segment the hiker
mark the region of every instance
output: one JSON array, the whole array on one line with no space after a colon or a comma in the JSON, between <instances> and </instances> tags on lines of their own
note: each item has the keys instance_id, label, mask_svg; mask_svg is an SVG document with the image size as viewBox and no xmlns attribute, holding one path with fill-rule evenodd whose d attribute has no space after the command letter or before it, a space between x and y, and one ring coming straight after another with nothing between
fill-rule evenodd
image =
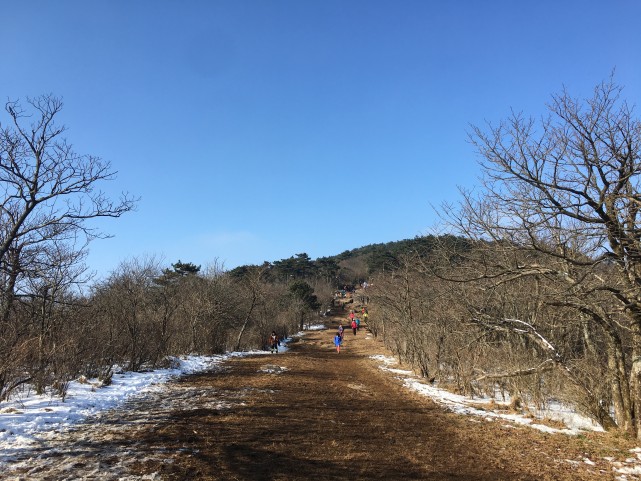
<instances>
[{"instance_id":1,"label":"hiker","mask_svg":"<svg viewBox=\"0 0 641 481\"><path fill-rule=\"evenodd\" d=\"M270 349L271 353L277 353L279 344L280 344L279 339L275 331L272 331L272 333L270 336L269 341Z\"/></svg>"},{"instance_id":2,"label":"hiker","mask_svg":"<svg viewBox=\"0 0 641 481\"><path fill-rule=\"evenodd\" d=\"M350 320L353 321L355 317L354 311L352 310L351 309L349 316Z\"/></svg>"},{"instance_id":3,"label":"hiker","mask_svg":"<svg viewBox=\"0 0 641 481\"><path fill-rule=\"evenodd\" d=\"M337 333L334 338L334 343L336 347L337 353L340 353L340 349L342 342L342 338L340 334L338 333Z\"/></svg>"},{"instance_id":4,"label":"hiker","mask_svg":"<svg viewBox=\"0 0 641 481\"><path fill-rule=\"evenodd\" d=\"M354 337L356 334L358 326L356 322L356 320L353 320L351 324L351 326L353 331Z\"/></svg>"},{"instance_id":5,"label":"hiker","mask_svg":"<svg viewBox=\"0 0 641 481\"><path fill-rule=\"evenodd\" d=\"M368 316L368 312L366 311L363 315L363 322L367 322Z\"/></svg>"},{"instance_id":6,"label":"hiker","mask_svg":"<svg viewBox=\"0 0 641 481\"><path fill-rule=\"evenodd\" d=\"M355 318L355 321L357 326L357 330L360 330L360 320L359 318Z\"/></svg>"},{"instance_id":7,"label":"hiker","mask_svg":"<svg viewBox=\"0 0 641 481\"><path fill-rule=\"evenodd\" d=\"M342 323L340 323L338 329L338 333L342 341L344 334L344 326L343 328Z\"/></svg>"}]
</instances>

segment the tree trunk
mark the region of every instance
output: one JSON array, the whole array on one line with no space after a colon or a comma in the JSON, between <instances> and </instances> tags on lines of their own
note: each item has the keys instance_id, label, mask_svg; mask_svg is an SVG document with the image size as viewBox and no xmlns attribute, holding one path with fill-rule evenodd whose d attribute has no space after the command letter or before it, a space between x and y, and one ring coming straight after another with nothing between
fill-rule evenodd
<instances>
[{"instance_id":1,"label":"tree trunk","mask_svg":"<svg viewBox=\"0 0 641 481\"><path fill-rule=\"evenodd\" d=\"M629 433L634 433L633 418L633 414L631 406L630 391L628 387L624 353L619 337L608 336L608 369L611 377L610 384L614 414L615 419L619 429Z\"/></svg>"},{"instance_id":2,"label":"tree trunk","mask_svg":"<svg viewBox=\"0 0 641 481\"><path fill-rule=\"evenodd\" d=\"M197 316L193 316L192 315L190 324L191 330L191 339L190 341L191 347L190 351L193 353L196 352L197 340Z\"/></svg>"},{"instance_id":3,"label":"tree trunk","mask_svg":"<svg viewBox=\"0 0 641 481\"><path fill-rule=\"evenodd\" d=\"M641 417L639 414L641 411L641 323L637 321L631 324L632 332L632 360L630 374L630 395L633 417L634 432L638 440L641 439Z\"/></svg>"},{"instance_id":4,"label":"tree trunk","mask_svg":"<svg viewBox=\"0 0 641 481\"><path fill-rule=\"evenodd\" d=\"M238 334L235 347L235 351L240 351L240 349L242 337L250 321L249 313L248 315L245 319L241 328ZM251 310L250 313L251 315Z\"/></svg>"},{"instance_id":5,"label":"tree trunk","mask_svg":"<svg viewBox=\"0 0 641 481\"><path fill-rule=\"evenodd\" d=\"M250 322L253 311L257 304L257 297L254 291L252 294L252 299L250 307L248 312L244 320L241 328L237 337L235 349L237 351L241 350L240 349L242 337L246 329Z\"/></svg>"}]
</instances>

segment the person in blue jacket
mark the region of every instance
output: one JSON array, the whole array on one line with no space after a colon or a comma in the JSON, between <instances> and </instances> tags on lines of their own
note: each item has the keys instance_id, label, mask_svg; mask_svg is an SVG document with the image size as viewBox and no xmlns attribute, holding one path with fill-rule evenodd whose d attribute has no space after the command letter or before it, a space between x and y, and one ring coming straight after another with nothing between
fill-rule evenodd
<instances>
[{"instance_id":1,"label":"person in blue jacket","mask_svg":"<svg viewBox=\"0 0 641 481\"><path fill-rule=\"evenodd\" d=\"M337 333L334 338L334 343L336 347L337 352L340 353L340 349L342 342L342 338L340 334L338 333Z\"/></svg>"}]
</instances>

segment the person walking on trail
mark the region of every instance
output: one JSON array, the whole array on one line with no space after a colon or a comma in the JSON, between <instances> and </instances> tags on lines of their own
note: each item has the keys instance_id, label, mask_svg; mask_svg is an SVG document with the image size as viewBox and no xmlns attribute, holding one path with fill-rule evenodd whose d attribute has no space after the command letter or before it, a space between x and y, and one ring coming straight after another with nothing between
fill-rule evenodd
<instances>
[{"instance_id":1,"label":"person walking on trail","mask_svg":"<svg viewBox=\"0 0 641 481\"><path fill-rule=\"evenodd\" d=\"M368 312L366 312L368 311L364 312L362 318L363 316L363 322L367 322L368 316Z\"/></svg>"},{"instance_id":2,"label":"person walking on trail","mask_svg":"<svg viewBox=\"0 0 641 481\"><path fill-rule=\"evenodd\" d=\"M338 354L339 352L340 354L340 349L342 342L342 336L338 333L337 333L334 338L334 343Z\"/></svg>"},{"instance_id":3,"label":"person walking on trail","mask_svg":"<svg viewBox=\"0 0 641 481\"><path fill-rule=\"evenodd\" d=\"M351 327L353 331L354 336L356 335L358 326L356 322L356 320L352 320Z\"/></svg>"},{"instance_id":4,"label":"person walking on trail","mask_svg":"<svg viewBox=\"0 0 641 481\"><path fill-rule=\"evenodd\" d=\"M353 321L355 317L354 311L352 310L351 310L349 315L350 321Z\"/></svg>"},{"instance_id":5,"label":"person walking on trail","mask_svg":"<svg viewBox=\"0 0 641 481\"><path fill-rule=\"evenodd\" d=\"M272 331L272 334L270 335L269 342L270 349L271 353L278 353L279 339L275 331Z\"/></svg>"},{"instance_id":6,"label":"person walking on trail","mask_svg":"<svg viewBox=\"0 0 641 481\"><path fill-rule=\"evenodd\" d=\"M342 323L340 323L338 329L338 335L340 336L341 340L343 340L344 332L344 326L343 328Z\"/></svg>"},{"instance_id":7,"label":"person walking on trail","mask_svg":"<svg viewBox=\"0 0 641 481\"><path fill-rule=\"evenodd\" d=\"M355 321L357 325L357 330L360 330L360 320L359 318L355 318Z\"/></svg>"}]
</instances>

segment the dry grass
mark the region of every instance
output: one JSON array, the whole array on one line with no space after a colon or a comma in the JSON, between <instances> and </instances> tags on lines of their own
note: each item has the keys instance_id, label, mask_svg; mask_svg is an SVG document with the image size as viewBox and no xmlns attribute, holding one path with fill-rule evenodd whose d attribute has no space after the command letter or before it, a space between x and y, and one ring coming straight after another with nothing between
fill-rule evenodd
<instances>
[{"instance_id":1,"label":"dry grass","mask_svg":"<svg viewBox=\"0 0 641 481\"><path fill-rule=\"evenodd\" d=\"M601 480L614 479L611 465L604 457L626 458L633 443L624 439L612 440L612 436L592 434L578 437L545 434L528 428L477 420L446 412L426 399L407 391L373 364L368 355L382 352L379 341L365 338L363 331L355 337L346 336L345 348L337 355L332 344L333 330L309 333L305 341L296 344L288 355L271 357L269 362L288 368L279 375L260 372L266 360L262 357L233 360L233 369L214 375L192 376L182 382L213 387L219 393L233 398L241 389L253 392L243 403L228 410L201 410L173 413L162 429L137 434L141 443L162 443L173 454L171 463L147 461L136 466L137 474L160 473L165 480L303 480L314 479L333 480L356 479L381 480ZM590 458L596 465L585 464L584 458Z\"/></svg>"}]
</instances>

